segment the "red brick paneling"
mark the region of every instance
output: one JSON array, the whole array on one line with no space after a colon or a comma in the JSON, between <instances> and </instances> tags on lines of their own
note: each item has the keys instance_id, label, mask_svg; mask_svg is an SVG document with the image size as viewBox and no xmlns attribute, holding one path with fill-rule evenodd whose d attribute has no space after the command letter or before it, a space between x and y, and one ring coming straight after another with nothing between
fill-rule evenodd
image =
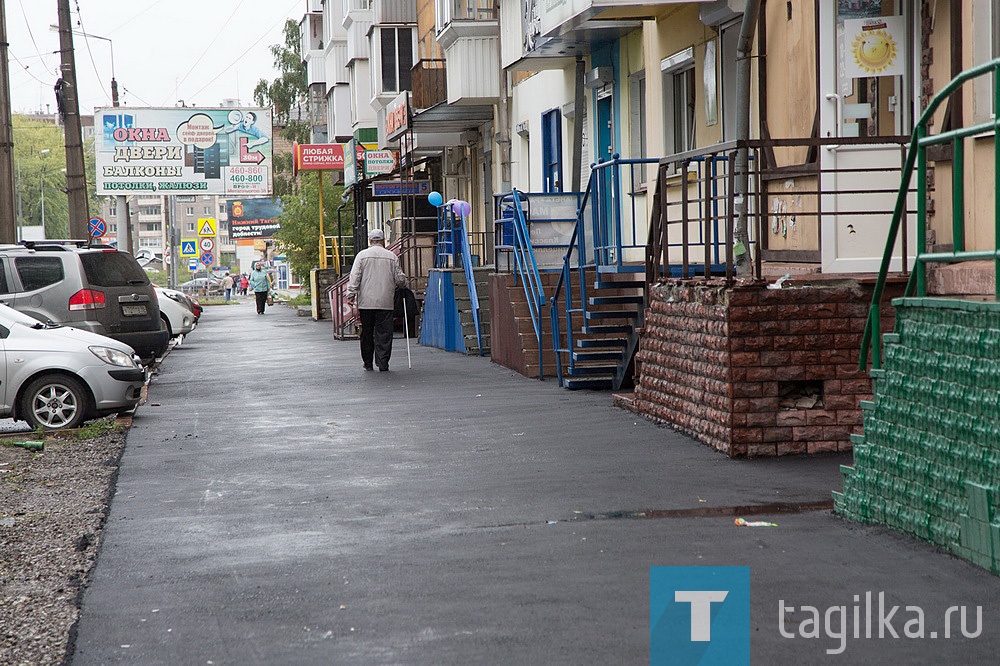
<instances>
[{"instance_id":1,"label":"red brick paneling","mask_svg":"<svg viewBox=\"0 0 1000 666\"><path fill-rule=\"evenodd\" d=\"M858 370L858 356L871 296L871 286L845 280L825 285L820 280L809 287L769 290L761 283L726 288L722 280L669 280L651 287L645 328L638 356L641 372L636 381L634 410L657 420L667 422L732 457L817 453L850 449L850 434L861 424L860 399L871 399L871 383L864 371ZM781 388L788 382L814 382L822 386L822 401L810 410L781 407ZM883 331L891 330L891 320L882 323Z\"/></svg>"}]
</instances>

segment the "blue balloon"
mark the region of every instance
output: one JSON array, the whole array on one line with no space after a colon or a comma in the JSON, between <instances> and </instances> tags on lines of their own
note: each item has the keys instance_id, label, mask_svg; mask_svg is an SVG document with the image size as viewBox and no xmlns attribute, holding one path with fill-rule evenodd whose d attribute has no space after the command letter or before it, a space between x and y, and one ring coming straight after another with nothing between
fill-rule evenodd
<instances>
[{"instance_id":1,"label":"blue balloon","mask_svg":"<svg viewBox=\"0 0 1000 666\"><path fill-rule=\"evenodd\" d=\"M428 194L428 201L431 205L436 207L441 205L443 201L443 197L438 191L433 191Z\"/></svg>"}]
</instances>

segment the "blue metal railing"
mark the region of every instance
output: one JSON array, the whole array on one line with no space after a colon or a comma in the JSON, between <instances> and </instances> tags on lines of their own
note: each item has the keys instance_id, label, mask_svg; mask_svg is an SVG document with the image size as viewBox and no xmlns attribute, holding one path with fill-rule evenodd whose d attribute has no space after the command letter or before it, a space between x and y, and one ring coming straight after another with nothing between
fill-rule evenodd
<instances>
[{"instance_id":1,"label":"blue metal railing","mask_svg":"<svg viewBox=\"0 0 1000 666\"><path fill-rule=\"evenodd\" d=\"M614 272L632 271L639 272L643 270L641 266L626 266L625 257L627 249L645 250L646 244L645 220L646 210L637 211L638 191L637 183L642 183L646 165L656 164L660 161L654 158L634 159L622 159L615 153L610 160L592 165L592 169L588 187L593 193L591 199L594 203L591 215L591 237L593 241L593 263L600 267L612 267ZM627 220L622 217L627 208L630 213ZM586 208L581 205L581 216ZM627 189L623 188L623 183L628 185ZM623 176L627 174L627 181Z\"/></svg>"},{"instance_id":2,"label":"blue metal railing","mask_svg":"<svg viewBox=\"0 0 1000 666\"><path fill-rule=\"evenodd\" d=\"M473 318L479 355L483 356L482 332L480 315L481 311L473 267L473 256L469 239L466 221L467 212L464 208L469 205L461 201L451 200L438 207L438 241L435 254L435 268L456 267L460 264L463 268L470 300L470 308Z\"/></svg>"},{"instance_id":3,"label":"blue metal railing","mask_svg":"<svg viewBox=\"0 0 1000 666\"><path fill-rule=\"evenodd\" d=\"M514 260L513 272L515 281L520 280L525 292L534 332L538 343L539 378L543 378L542 311L546 302L544 291L524 209L521 202L526 200L524 193L515 190L497 198L500 244L509 251Z\"/></svg>"},{"instance_id":4,"label":"blue metal railing","mask_svg":"<svg viewBox=\"0 0 1000 666\"><path fill-rule=\"evenodd\" d=\"M645 226L645 209L637 210L639 195L637 184L643 183L645 165L658 164L658 159L622 159L616 154L608 161L592 165L590 177L579 207L576 225L563 260L563 267L551 300L552 339L556 358L556 370L559 383L563 384L562 352L567 354L570 372L576 367L572 352L575 342L573 319L575 315L586 321L588 307L586 268L596 268L597 272L642 272L645 265L627 263L625 257L628 249L642 250L645 255L646 241L645 229L640 230L640 225ZM562 333L558 313L560 296L563 300L561 311L564 317L565 337ZM626 197L628 201L628 220L624 219ZM577 272L577 289L573 283L573 270ZM587 236L588 220L590 229L589 240ZM588 239L590 251L588 258ZM627 183L627 190L622 186Z\"/></svg>"},{"instance_id":5,"label":"blue metal railing","mask_svg":"<svg viewBox=\"0 0 1000 666\"><path fill-rule=\"evenodd\" d=\"M592 172L583 196L578 214L577 221L567 249L559 279L553 291L550 310L553 346L556 364L556 374L560 387L563 383L563 374L561 353L568 353L570 368L575 366L571 352L574 344L574 328L571 320L574 314L585 316L587 299L585 273L586 265L586 247L577 241L582 239L581 231L584 227L583 213L587 208L595 178ZM580 307L576 308L573 304L572 273L572 259L575 254L577 262ZM561 340L558 302L561 293L564 299L562 311L565 317L566 345L561 347Z\"/></svg>"}]
</instances>

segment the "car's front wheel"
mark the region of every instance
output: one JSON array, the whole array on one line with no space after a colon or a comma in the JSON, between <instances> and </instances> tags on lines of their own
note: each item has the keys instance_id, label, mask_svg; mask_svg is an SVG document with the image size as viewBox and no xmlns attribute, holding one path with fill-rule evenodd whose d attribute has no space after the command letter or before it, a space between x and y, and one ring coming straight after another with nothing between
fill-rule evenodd
<instances>
[{"instance_id":1,"label":"car's front wheel","mask_svg":"<svg viewBox=\"0 0 1000 666\"><path fill-rule=\"evenodd\" d=\"M23 393L19 416L34 429L41 428L47 430L74 428L81 424L86 415L88 400L87 390L79 380L65 375L57 374L50 374L35 378L30 382Z\"/></svg>"}]
</instances>

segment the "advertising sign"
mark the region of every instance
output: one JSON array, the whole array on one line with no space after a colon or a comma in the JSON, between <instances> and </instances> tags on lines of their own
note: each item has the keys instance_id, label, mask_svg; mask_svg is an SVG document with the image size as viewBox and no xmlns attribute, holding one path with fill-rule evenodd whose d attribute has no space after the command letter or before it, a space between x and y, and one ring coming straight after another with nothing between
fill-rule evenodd
<instances>
[{"instance_id":1,"label":"advertising sign","mask_svg":"<svg viewBox=\"0 0 1000 666\"><path fill-rule=\"evenodd\" d=\"M98 195L120 195L136 193L225 195L229 196L270 195L272 191L272 123L270 110L257 108L227 109L115 107L94 110L99 127L96 136L96 190Z\"/></svg>"},{"instance_id":2,"label":"advertising sign","mask_svg":"<svg viewBox=\"0 0 1000 666\"><path fill-rule=\"evenodd\" d=\"M371 195L373 199L390 198L398 198L401 196L420 196L429 194L431 191L431 181L427 180L408 181L392 180L386 181L373 181L371 185Z\"/></svg>"},{"instance_id":3,"label":"advertising sign","mask_svg":"<svg viewBox=\"0 0 1000 666\"><path fill-rule=\"evenodd\" d=\"M390 173L398 166L398 153L390 150L371 150L365 152L364 159L364 166L366 175L370 176Z\"/></svg>"},{"instance_id":4,"label":"advertising sign","mask_svg":"<svg viewBox=\"0 0 1000 666\"><path fill-rule=\"evenodd\" d=\"M293 148L294 154L295 170L344 170L344 144L302 144L294 143Z\"/></svg>"},{"instance_id":5,"label":"advertising sign","mask_svg":"<svg viewBox=\"0 0 1000 666\"><path fill-rule=\"evenodd\" d=\"M280 218L283 211L281 199L261 198L248 199L228 200L227 209L230 226L230 236L233 240L248 239L269 238L280 229Z\"/></svg>"},{"instance_id":6,"label":"advertising sign","mask_svg":"<svg viewBox=\"0 0 1000 666\"><path fill-rule=\"evenodd\" d=\"M843 70L847 79L885 76L900 76L904 74L906 65L902 51L906 36L906 23L902 16L887 16L875 18L844 20L843 25L843 38L846 51Z\"/></svg>"},{"instance_id":7,"label":"advertising sign","mask_svg":"<svg viewBox=\"0 0 1000 666\"><path fill-rule=\"evenodd\" d=\"M409 129L410 121L410 117L408 95L408 91L402 91L386 108L385 133L387 141L393 141Z\"/></svg>"}]
</instances>

